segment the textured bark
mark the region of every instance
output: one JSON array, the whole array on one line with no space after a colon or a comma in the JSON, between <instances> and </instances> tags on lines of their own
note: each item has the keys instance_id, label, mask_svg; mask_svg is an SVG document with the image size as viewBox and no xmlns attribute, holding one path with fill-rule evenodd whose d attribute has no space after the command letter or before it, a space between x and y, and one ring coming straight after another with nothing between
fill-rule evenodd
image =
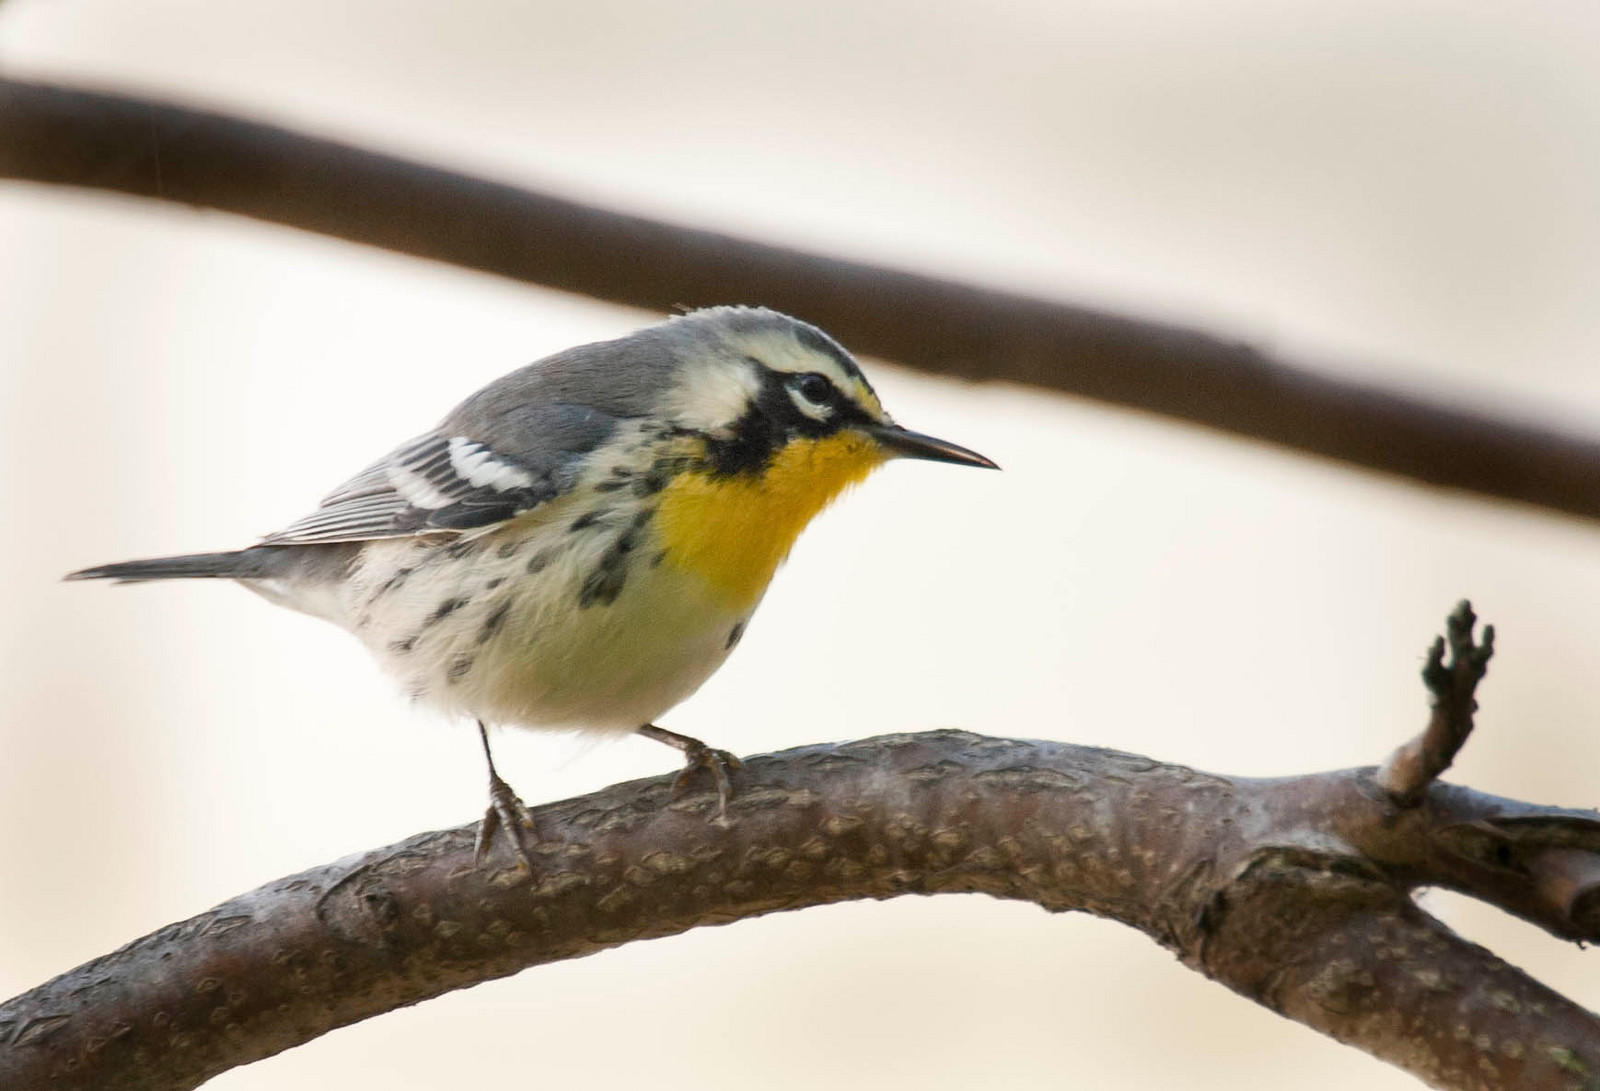
<instances>
[{"instance_id":1,"label":"textured bark","mask_svg":"<svg viewBox=\"0 0 1600 1091\"><path fill-rule=\"evenodd\" d=\"M1600 1020L1446 929L1413 905L1408 892L1424 883L1466 891L1570 938L1600 939L1593 914L1573 916L1574 899L1539 880L1532 862L1560 852L1593 868L1600 863L1600 817L1534 806L1433 783L1418 806L1399 808L1364 769L1277 780L1224 778L1119 752L945 731L799 749L747 760L725 826L707 821L717 802L710 790L672 802L666 777L631 783L538 809L532 874L500 851L483 868L473 865L474 827L434 832L273 883L82 966L0 1007L0 1085L14 1091L42 1088L182 1088L374 1014L539 964L703 925L842 900L961 891L1032 901L1051 911L1086 910L1137 927L1200 971L1274 1010L1401 1066L1439 1087L1550 1089L1593 1086L1600 1075Z\"/></svg>"},{"instance_id":2,"label":"textured bark","mask_svg":"<svg viewBox=\"0 0 1600 1091\"><path fill-rule=\"evenodd\" d=\"M236 118L147 100L0 80L0 177L110 190L216 209L657 311L728 302L762 303L814 321L853 349L947 377L1026 383L1150 412L1419 481L1600 519L1600 442L1552 431L1294 367L1244 343L1191 330L758 243L604 210Z\"/></svg>"}]
</instances>

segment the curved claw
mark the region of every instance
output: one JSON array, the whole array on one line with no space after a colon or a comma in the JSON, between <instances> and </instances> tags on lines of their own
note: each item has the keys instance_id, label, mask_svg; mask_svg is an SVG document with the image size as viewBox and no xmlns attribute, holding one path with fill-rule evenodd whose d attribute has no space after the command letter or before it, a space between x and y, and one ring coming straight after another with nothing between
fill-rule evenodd
<instances>
[{"instance_id":1,"label":"curved claw","mask_svg":"<svg viewBox=\"0 0 1600 1091\"><path fill-rule=\"evenodd\" d=\"M490 801L479 827L475 843L475 863L481 865L488 854L497 833L502 834L524 866L531 872L534 868L524 840L524 831L532 832L537 829L531 812L506 782L491 770L490 779Z\"/></svg>"},{"instance_id":2,"label":"curved claw","mask_svg":"<svg viewBox=\"0 0 1600 1091\"><path fill-rule=\"evenodd\" d=\"M671 796L674 800L679 799L689 791L696 773L703 769L711 772L717 788L719 800L718 809L715 817L720 820L726 817L727 805L732 793L730 770L736 770L742 767L740 759L731 752L696 742L696 746L685 749L685 764L672 783Z\"/></svg>"},{"instance_id":3,"label":"curved claw","mask_svg":"<svg viewBox=\"0 0 1600 1091\"><path fill-rule=\"evenodd\" d=\"M639 734L674 747L684 754L685 766L673 781L671 795L676 801L689 791L695 774L703 769L712 773L718 792L718 807L713 820L720 823L726 822L727 804L733 793L729 771L741 768L743 764L737 756L728 751L711 747L697 739L661 728L648 723L637 730Z\"/></svg>"}]
</instances>

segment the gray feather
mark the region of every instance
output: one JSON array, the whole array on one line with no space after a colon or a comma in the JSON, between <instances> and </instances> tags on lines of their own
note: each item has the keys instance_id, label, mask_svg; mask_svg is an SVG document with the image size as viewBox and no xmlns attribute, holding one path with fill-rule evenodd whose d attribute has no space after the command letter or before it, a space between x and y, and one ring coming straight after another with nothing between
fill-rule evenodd
<instances>
[{"instance_id":1,"label":"gray feather","mask_svg":"<svg viewBox=\"0 0 1600 1091\"><path fill-rule=\"evenodd\" d=\"M158 580L192 578L268 579L280 577L292 568L304 568L309 560L313 566L326 558L310 555L306 550L256 546L238 551L195 554L136 560L91 567L68 574L66 580L110 579L126 583ZM341 556L336 563L347 563L347 558Z\"/></svg>"},{"instance_id":2,"label":"gray feather","mask_svg":"<svg viewBox=\"0 0 1600 1091\"><path fill-rule=\"evenodd\" d=\"M663 336L664 327L655 327L618 340L570 348L490 382L446 416L437 429L402 446L331 492L316 510L263 540L263 544L292 545L359 541L479 529L509 520L573 488L587 457L613 437L619 422L651 415L674 376L677 353L685 349L682 336ZM450 448L452 440L469 443L502 471L499 484L476 483L463 476Z\"/></svg>"}]
</instances>

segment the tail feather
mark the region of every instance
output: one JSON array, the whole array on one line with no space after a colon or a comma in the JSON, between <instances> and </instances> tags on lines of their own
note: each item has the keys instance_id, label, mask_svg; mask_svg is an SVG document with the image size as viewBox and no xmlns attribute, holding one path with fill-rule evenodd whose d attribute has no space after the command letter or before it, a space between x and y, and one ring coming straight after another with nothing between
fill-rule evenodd
<instances>
[{"instance_id":1,"label":"tail feather","mask_svg":"<svg viewBox=\"0 0 1600 1091\"><path fill-rule=\"evenodd\" d=\"M65 580L111 579L120 582L131 582L191 578L245 578L266 576L266 559L257 548L237 551L186 555L128 561L86 568L66 575Z\"/></svg>"}]
</instances>

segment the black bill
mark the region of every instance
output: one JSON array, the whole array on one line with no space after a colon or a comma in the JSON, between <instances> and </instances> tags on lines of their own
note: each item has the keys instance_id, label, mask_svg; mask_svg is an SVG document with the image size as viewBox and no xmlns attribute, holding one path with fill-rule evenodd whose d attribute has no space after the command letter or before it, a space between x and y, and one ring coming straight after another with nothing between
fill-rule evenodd
<instances>
[{"instance_id":1,"label":"black bill","mask_svg":"<svg viewBox=\"0 0 1600 1091\"><path fill-rule=\"evenodd\" d=\"M927 435L906 430L894 425L885 425L870 429L869 433L887 450L902 457L995 469L999 469L998 465L981 454L947 441Z\"/></svg>"}]
</instances>

